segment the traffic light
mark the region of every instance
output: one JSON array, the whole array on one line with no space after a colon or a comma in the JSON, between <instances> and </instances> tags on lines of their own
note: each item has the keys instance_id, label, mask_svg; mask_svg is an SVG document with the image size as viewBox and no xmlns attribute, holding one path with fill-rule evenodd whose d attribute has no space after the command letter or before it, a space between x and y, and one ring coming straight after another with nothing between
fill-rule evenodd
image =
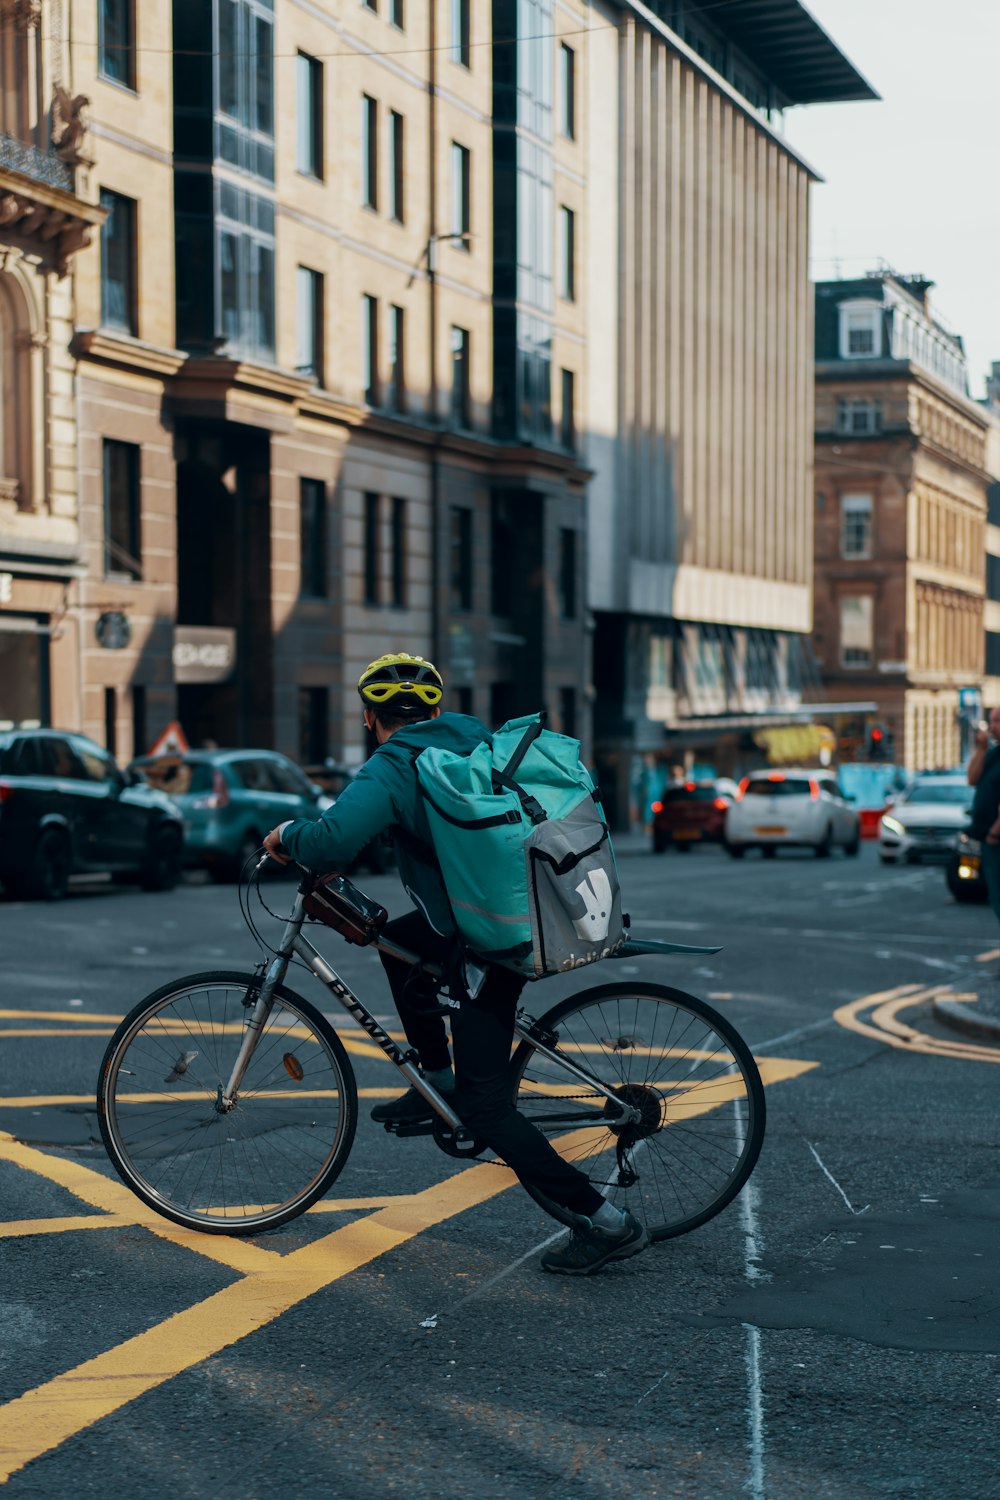
<instances>
[{"instance_id":1,"label":"traffic light","mask_svg":"<svg viewBox=\"0 0 1000 1500\"><path fill-rule=\"evenodd\" d=\"M892 736L887 727L881 724L875 724L869 727L867 749L868 759L874 761L892 761L893 755Z\"/></svg>"}]
</instances>

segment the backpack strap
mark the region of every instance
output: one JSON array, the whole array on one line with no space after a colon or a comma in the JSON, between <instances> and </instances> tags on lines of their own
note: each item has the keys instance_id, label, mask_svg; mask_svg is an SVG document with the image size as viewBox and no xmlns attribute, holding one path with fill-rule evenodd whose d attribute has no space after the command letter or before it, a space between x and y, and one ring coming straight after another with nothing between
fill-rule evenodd
<instances>
[{"instance_id":1,"label":"backpack strap","mask_svg":"<svg viewBox=\"0 0 1000 1500\"><path fill-rule=\"evenodd\" d=\"M503 789L513 792L518 798L525 813L532 823L536 825L547 820L547 815L539 802L522 788L514 778L515 774L531 745L541 734L545 727L548 712L543 709L539 713L536 721L527 727L503 771L494 766L492 773L493 792L498 793Z\"/></svg>"}]
</instances>

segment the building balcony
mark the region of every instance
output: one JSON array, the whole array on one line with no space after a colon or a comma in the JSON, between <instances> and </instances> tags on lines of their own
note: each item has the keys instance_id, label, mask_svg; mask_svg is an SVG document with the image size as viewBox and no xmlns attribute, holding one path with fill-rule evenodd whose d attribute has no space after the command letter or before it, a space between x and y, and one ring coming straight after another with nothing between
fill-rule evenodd
<instances>
[{"instance_id":1,"label":"building balcony","mask_svg":"<svg viewBox=\"0 0 1000 1500\"><path fill-rule=\"evenodd\" d=\"M90 242L92 232L103 222L106 211L78 196L76 182L77 162L63 157L54 150L44 151L9 134L0 134L0 242L15 242L52 260L59 275L65 274L71 255Z\"/></svg>"}]
</instances>

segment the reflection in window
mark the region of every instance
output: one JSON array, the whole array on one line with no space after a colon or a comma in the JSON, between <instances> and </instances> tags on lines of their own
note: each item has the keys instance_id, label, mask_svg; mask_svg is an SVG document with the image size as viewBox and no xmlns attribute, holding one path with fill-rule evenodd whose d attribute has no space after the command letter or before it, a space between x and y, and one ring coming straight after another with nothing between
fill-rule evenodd
<instances>
[{"instance_id":1,"label":"reflection in window","mask_svg":"<svg viewBox=\"0 0 1000 1500\"><path fill-rule=\"evenodd\" d=\"M453 141L451 148L451 233L455 236L468 236L471 228L470 195L471 191L471 155L467 148ZM469 252L471 248L468 238L453 241L457 248Z\"/></svg>"},{"instance_id":2,"label":"reflection in window","mask_svg":"<svg viewBox=\"0 0 1000 1500\"><path fill-rule=\"evenodd\" d=\"M577 610L577 534L573 528L560 528L559 577L559 599L560 615L563 620L570 620L576 618Z\"/></svg>"},{"instance_id":3,"label":"reflection in window","mask_svg":"<svg viewBox=\"0 0 1000 1500\"><path fill-rule=\"evenodd\" d=\"M323 385L323 319L324 303L322 274L309 268L298 266L297 271L296 286L297 300L297 346L296 367L300 374L314 377Z\"/></svg>"},{"instance_id":4,"label":"reflection in window","mask_svg":"<svg viewBox=\"0 0 1000 1500\"><path fill-rule=\"evenodd\" d=\"M451 0L451 60L467 68L471 61L470 30L470 0Z\"/></svg>"},{"instance_id":5,"label":"reflection in window","mask_svg":"<svg viewBox=\"0 0 1000 1500\"><path fill-rule=\"evenodd\" d=\"M99 0L98 23L98 70L102 77L131 89L135 89L135 23L134 0Z\"/></svg>"},{"instance_id":6,"label":"reflection in window","mask_svg":"<svg viewBox=\"0 0 1000 1500\"><path fill-rule=\"evenodd\" d=\"M377 605L380 601L380 496L375 492L366 492L364 496L364 602L368 605Z\"/></svg>"},{"instance_id":7,"label":"reflection in window","mask_svg":"<svg viewBox=\"0 0 1000 1500\"><path fill-rule=\"evenodd\" d=\"M389 310L389 396L391 408L399 414L406 410L405 364L405 320L404 309L392 304Z\"/></svg>"},{"instance_id":8,"label":"reflection in window","mask_svg":"<svg viewBox=\"0 0 1000 1500\"><path fill-rule=\"evenodd\" d=\"M103 188L100 194L101 206L109 211L101 232L101 299L102 325L134 335L136 331L135 260L136 238L136 201Z\"/></svg>"},{"instance_id":9,"label":"reflection in window","mask_svg":"<svg viewBox=\"0 0 1000 1500\"><path fill-rule=\"evenodd\" d=\"M407 541L406 518L406 499L401 497L393 497L391 503L391 604L398 609L406 606Z\"/></svg>"},{"instance_id":10,"label":"reflection in window","mask_svg":"<svg viewBox=\"0 0 1000 1500\"><path fill-rule=\"evenodd\" d=\"M296 58L297 158L296 164L298 172L318 178L323 177L323 65L317 60L299 51Z\"/></svg>"},{"instance_id":11,"label":"reflection in window","mask_svg":"<svg viewBox=\"0 0 1000 1500\"><path fill-rule=\"evenodd\" d=\"M404 127L404 117L396 111L390 111L389 120L389 163L388 167L389 213L392 219L400 223L404 222L405 193Z\"/></svg>"},{"instance_id":12,"label":"reflection in window","mask_svg":"<svg viewBox=\"0 0 1000 1500\"><path fill-rule=\"evenodd\" d=\"M559 296L568 301L575 301L575 213L566 206L560 206L559 213Z\"/></svg>"},{"instance_id":13,"label":"reflection in window","mask_svg":"<svg viewBox=\"0 0 1000 1500\"><path fill-rule=\"evenodd\" d=\"M563 447L572 452L576 446L575 417L575 376L573 371L563 368L561 372L560 440Z\"/></svg>"},{"instance_id":14,"label":"reflection in window","mask_svg":"<svg viewBox=\"0 0 1000 1500\"><path fill-rule=\"evenodd\" d=\"M105 439L103 447L104 521L104 570L106 575L124 575L137 580L142 573L139 474L139 448L133 444Z\"/></svg>"},{"instance_id":15,"label":"reflection in window","mask_svg":"<svg viewBox=\"0 0 1000 1500\"><path fill-rule=\"evenodd\" d=\"M571 140L575 138L575 55L573 49L565 43L561 43L559 54L559 130L564 137Z\"/></svg>"}]
</instances>

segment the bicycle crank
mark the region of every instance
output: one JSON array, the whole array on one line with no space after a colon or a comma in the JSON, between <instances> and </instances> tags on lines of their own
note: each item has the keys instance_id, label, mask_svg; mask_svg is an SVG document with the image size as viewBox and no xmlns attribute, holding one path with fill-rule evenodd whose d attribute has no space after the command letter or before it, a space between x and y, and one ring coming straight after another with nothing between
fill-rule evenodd
<instances>
[{"instance_id":1,"label":"bicycle crank","mask_svg":"<svg viewBox=\"0 0 1000 1500\"><path fill-rule=\"evenodd\" d=\"M467 1130L454 1131L439 1117L434 1118L432 1133L436 1144L448 1155L458 1159L468 1159L477 1157L487 1149L486 1143L476 1138Z\"/></svg>"}]
</instances>

